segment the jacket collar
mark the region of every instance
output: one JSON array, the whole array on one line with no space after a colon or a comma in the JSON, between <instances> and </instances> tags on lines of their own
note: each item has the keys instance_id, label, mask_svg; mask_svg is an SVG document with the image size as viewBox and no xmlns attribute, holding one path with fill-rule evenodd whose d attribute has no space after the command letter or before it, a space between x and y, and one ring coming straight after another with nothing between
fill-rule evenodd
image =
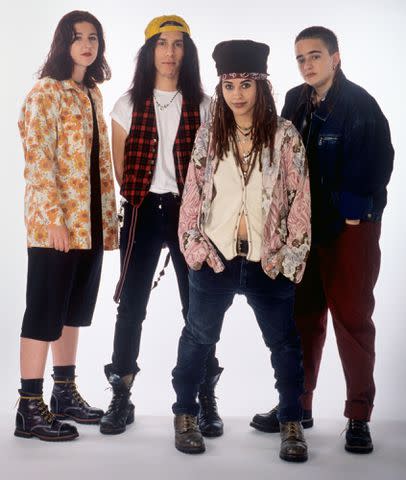
<instances>
[{"instance_id":1,"label":"jacket collar","mask_svg":"<svg viewBox=\"0 0 406 480\"><path fill-rule=\"evenodd\" d=\"M340 69L336 75L333 83L326 96L324 101L320 102L319 106L315 110L313 115L322 121L326 121L332 112L339 97L342 89L343 82L345 82L346 78L344 74ZM305 101L307 102L308 108L310 108L313 96L315 95L315 91L313 87L307 86L306 97Z\"/></svg>"},{"instance_id":2,"label":"jacket collar","mask_svg":"<svg viewBox=\"0 0 406 480\"><path fill-rule=\"evenodd\" d=\"M71 79L67 79L61 81L62 88L65 90L74 90L80 94L85 95L87 96L83 90L76 84L76 82ZM89 90L93 97L93 93L96 91L96 87L92 88L87 89Z\"/></svg>"}]
</instances>

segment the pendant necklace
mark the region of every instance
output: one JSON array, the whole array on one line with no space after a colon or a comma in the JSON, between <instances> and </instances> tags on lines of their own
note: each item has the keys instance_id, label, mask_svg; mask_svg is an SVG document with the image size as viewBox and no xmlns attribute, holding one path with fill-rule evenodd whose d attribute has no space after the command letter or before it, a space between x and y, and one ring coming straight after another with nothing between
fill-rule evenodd
<instances>
[{"instance_id":1,"label":"pendant necklace","mask_svg":"<svg viewBox=\"0 0 406 480\"><path fill-rule=\"evenodd\" d=\"M252 148L248 151L245 150L245 145L250 143L252 140L252 127L245 128L243 129L247 132L245 133L240 126L236 125L237 129L237 134L236 138L238 143L240 144L242 155L241 161L243 166L245 166L245 167L249 165L252 151ZM241 138L240 134L241 132L242 136Z\"/></svg>"},{"instance_id":2,"label":"pendant necklace","mask_svg":"<svg viewBox=\"0 0 406 480\"><path fill-rule=\"evenodd\" d=\"M164 104L161 104L157 99L155 95L154 93L153 96L153 97L157 106L158 106L159 110L162 111L168 108L173 101L180 92L178 89L175 94L173 96L168 103Z\"/></svg>"}]
</instances>

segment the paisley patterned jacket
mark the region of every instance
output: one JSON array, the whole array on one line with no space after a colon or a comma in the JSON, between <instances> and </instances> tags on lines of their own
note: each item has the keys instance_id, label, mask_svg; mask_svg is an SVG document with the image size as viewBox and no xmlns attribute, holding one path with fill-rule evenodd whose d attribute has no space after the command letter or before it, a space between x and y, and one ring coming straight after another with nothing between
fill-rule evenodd
<instances>
[{"instance_id":1,"label":"paisley patterned jacket","mask_svg":"<svg viewBox=\"0 0 406 480\"><path fill-rule=\"evenodd\" d=\"M90 198L90 156L92 144L93 124L91 103L86 94L71 80L58 81L50 78L43 78L36 83L26 98L19 118L19 127L23 145L25 160L24 176L26 181L25 198L25 218L28 247L48 247L48 237L47 228L49 224L66 225L69 232L69 245L71 249L91 249ZM99 132L99 161L101 188L104 249L108 250L117 248L117 220L113 178L107 129L103 115L102 98L100 90L96 87L89 90L95 106Z\"/></svg>"},{"instance_id":2,"label":"paisley patterned jacket","mask_svg":"<svg viewBox=\"0 0 406 480\"><path fill-rule=\"evenodd\" d=\"M264 271L269 277L274 278L280 273L295 283L299 283L303 275L306 261L310 248L310 192L308 171L304 147L299 134L291 122L279 117L275 140L274 152L271 160L269 148L264 148L261 156L262 168L262 210L264 226L261 249L261 264ZM190 268L198 271L205 260L216 273L224 270L224 266L214 246L204 232L207 219L210 211L213 194L214 172L218 161L211 147L210 126L204 123L197 133L185 185L180 213L179 230L180 247Z\"/></svg>"}]
</instances>

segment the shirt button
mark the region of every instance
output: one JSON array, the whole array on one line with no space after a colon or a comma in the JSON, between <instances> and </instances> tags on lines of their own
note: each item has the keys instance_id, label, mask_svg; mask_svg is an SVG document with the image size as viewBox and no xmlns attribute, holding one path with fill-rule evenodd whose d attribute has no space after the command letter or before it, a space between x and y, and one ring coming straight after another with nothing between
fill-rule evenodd
<instances>
[{"instance_id":1,"label":"shirt button","mask_svg":"<svg viewBox=\"0 0 406 480\"><path fill-rule=\"evenodd\" d=\"M158 139L154 138L152 139L153 143L156 143L158 141L156 140Z\"/></svg>"},{"instance_id":2,"label":"shirt button","mask_svg":"<svg viewBox=\"0 0 406 480\"><path fill-rule=\"evenodd\" d=\"M372 218L372 214L368 214L368 218Z\"/></svg>"}]
</instances>

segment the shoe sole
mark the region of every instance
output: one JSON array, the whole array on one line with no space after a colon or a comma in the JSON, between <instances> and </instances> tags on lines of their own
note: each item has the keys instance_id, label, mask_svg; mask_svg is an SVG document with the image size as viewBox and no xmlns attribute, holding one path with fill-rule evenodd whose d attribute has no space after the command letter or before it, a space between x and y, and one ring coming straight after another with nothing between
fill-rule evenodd
<instances>
[{"instance_id":1,"label":"shoe sole","mask_svg":"<svg viewBox=\"0 0 406 480\"><path fill-rule=\"evenodd\" d=\"M82 419L72 416L64 414L57 414L52 412L54 416L60 420L63 419L72 420L79 424L86 425L96 425L100 423L101 417L93 420L87 419L86 420Z\"/></svg>"},{"instance_id":2,"label":"shoe sole","mask_svg":"<svg viewBox=\"0 0 406 480\"><path fill-rule=\"evenodd\" d=\"M183 448L175 444L175 448L179 451L183 453L190 454L197 454L204 453L206 449L205 446L204 446L197 448Z\"/></svg>"},{"instance_id":3,"label":"shoe sole","mask_svg":"<svg viewBox=\"0 0 406 480\"><path fill-rule=\"evenodd\" d=\"M71 441L78 437L79 435L78 433L67 436L61 437L48 437L40 435L34 433L21 431L16 429L14 433L15 436L22 438L37 438L42 441L55 442Z\"/></svg>"},{"instance_id":4,"label":"shoe sole","mask_svg":"<svg viewBox=\"0 0 406 480\"><path fill-rule=\"evenodd\" d=\"M350 453L363 454L367 454L372 452L373 450L373 446L364 447L360 446L350 446L346 444L345 446L345 450Z\"/></svg>"},{"instance_id":5,"label":"shoe sole","mask_svg":"<svg viewBox=\"0 0 406 480\"><path fill-rule=\"evenodd\" d=\"M134 414L132 413L128 418L127 416L126 424L126 426L122 427L114 429L108 428L106 428L102 426L100 426L100 433L107 435L114 435L123 433L126 431L126 427L127 426L133 423L134 423Z\"/></svg>"},{"instance_id":6,"label":"shoe sole","mask_svg":"<svg viewBox=\"0 0 406 480\"><path fill-rule=\"evenodd\" d=\"M279 457L283 460L288 462L301 463L306 462L308 459L308 455L298 456L284 455L280 454Z\"/></svg>"},{"instance_id":7,"label":"shoe sole","mask_svg":"<svg viewBox=\"0 0 406 480\"><path fill-rule=\"evenodd\" d=\"M265 426L262 424L254 422L256 421L251 421L249 425L259 431L266 433L276 433L280 432L280 428L279 425L270 427ZM304 429L312 428L314 425L314 421L312 417L311 419L307 419L302 421L301 423Z\"/></svg>"},{"instance_id":8,"label":"shoe sole","mask_svg":"<svg viewBox=\"0 0 406 480\"><path fill-rule=\"evenodd\" d=\"M222 429L218 431L205 431L201 430L202 437L203 436L207 438L213 438L222 436L224 434L224 430Z\"/></svg>"}]
</instances>

